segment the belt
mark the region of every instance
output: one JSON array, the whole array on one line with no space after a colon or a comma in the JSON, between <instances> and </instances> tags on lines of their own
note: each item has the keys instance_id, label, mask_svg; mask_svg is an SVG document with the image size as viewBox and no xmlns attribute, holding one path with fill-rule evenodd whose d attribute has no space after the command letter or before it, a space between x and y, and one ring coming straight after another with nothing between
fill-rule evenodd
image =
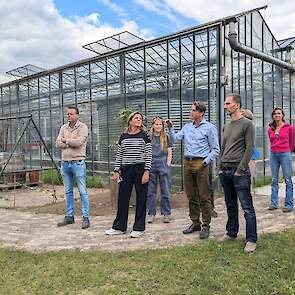
<instances>
[{"instance_id":1,"label":"belt","mask_svg":"<svg viewBox=\"0 0 295 295\"><path fill-rule=\"evenodd\" d=\"M227 167L221 166L221 170L224 171L228 171L234 169L236 169L236 167Z\"/></svg>"},{"instance_id":2,"label":"belt","mask_svg":"<svg viewBox=\"0 0 295 295\"><path fill-rule=\"evenodd\" d=\"M73 160L69 161L63 161L69 164L78 163L82 162L84 160Z\"/></svg>"},{"instance_id":3,"label":"belt","mask_svg":"<svg viewBox=\"0 0 295 295\"><path fill-rule=\"evenodd\" d=\"M202 157L185 157L185 160L189 161L198 160L203 160L206 158Z\"/></svg>"}]
</instances>

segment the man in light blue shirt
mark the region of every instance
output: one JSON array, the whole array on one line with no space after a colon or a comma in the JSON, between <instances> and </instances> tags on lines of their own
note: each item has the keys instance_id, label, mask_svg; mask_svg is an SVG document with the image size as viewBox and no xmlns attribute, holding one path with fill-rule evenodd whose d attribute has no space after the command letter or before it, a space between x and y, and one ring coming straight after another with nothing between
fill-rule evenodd
<instances>
[{"instance_id":1,"label":"man in light blue shirt","mask_svg":"<svg viewBox=\"0 0 295 295\"><path fill-rule=\"evenodd\" d=\"M196 231L200 231L200 239L205 239L209 237L209 233L211 218L211 208L212 208L209 190L209 164L216 159L220 151L217 130L213 124L205 120L206 105L202 102L193 102L190 113L191 122L186 124L178 133L174 133L173 125L171 120L167 120L167 125L169 129L168 135L171 142L178 140L184 140L184 175L185 189L189 202L189 213L192 223L188 228L183 231L184 234L188 234ZM200 221L200 213L202 213L202 224Z\"/></svg>"}]
</instances>

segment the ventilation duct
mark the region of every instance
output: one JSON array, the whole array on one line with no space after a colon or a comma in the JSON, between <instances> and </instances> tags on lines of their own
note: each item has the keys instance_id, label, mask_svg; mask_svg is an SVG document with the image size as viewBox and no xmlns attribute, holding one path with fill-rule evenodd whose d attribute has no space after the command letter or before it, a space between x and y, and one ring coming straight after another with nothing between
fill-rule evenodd
<instances>
[{"instance_id":1,"label":"ventilation duct","mask_svg":"<svg viewBox=\"0 0 295 295\"><path fill-rule=\"evenodd\" d=\"M228 37L231 48L236 51L239 52L249 55L253 57L275 65L290 71L293 72L291 73L295 72L295 65L292 64L266 54L260 51L244 45L238 42L238 36L236 32L236 22L237 22L236 18L234 18L229 20L229 32Z\"/></svg>"}]
</instances>

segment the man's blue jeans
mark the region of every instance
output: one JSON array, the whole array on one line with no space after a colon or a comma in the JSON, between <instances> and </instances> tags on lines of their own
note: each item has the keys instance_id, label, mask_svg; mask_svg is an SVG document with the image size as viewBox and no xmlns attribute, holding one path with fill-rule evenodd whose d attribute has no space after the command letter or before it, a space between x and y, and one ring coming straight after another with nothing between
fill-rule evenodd
<instances>
[{"instance_id":1,"label":"man's blue jeans","mask_svg":"<svg viewBox=\"0 0 295 295\"><path fill-rule=\"evenodd\" d=\"M74 161L72 162L62 161L61 166L61 174L63 179L66 197L66 216L74 216L74 202L73 183L74 177L80 194L80 199L83 217L89 217L89 200L87 191L86 186L86 169L85 160L80 161Z\"/></svg>"},{"instance_id":2,"label":"man's blue jeans","mask_svg":"<svg viewBox=\"0 0 295 295\"><path fill-rule=\"evenodd\" d=\"M224 190L225 200L227 209L228 219L226 226L227 234L231 237L237 237L239 229L238 198L239 198L241 206L244 212L244 216L246 221L246 239L247 241L256 243L257 239L257 227L255 210L253 204L252 198L250 190L251 180L251 176L249 170L245 171L244 175L238 176L234 175L236 168L228 168L222 171L219 175L222 186Z\"/></svg>"},{"instance_id":3,"label":"man's blue jeans","mask_svg":"<svg viewBox=\"0 0 295 295\"><path fill-rule=\"evenodd\" d=\"M283 152L277 153L271 152L270 157L270 163L272 176L271 191L271 206L277 208L279 207L278 189L279 171L280 166L282 167L283 175L286 184L286 188L285 207L290 209L293 208L293 194L292 171L292 159L291 152Z\"/></svg>"}]
</instances>

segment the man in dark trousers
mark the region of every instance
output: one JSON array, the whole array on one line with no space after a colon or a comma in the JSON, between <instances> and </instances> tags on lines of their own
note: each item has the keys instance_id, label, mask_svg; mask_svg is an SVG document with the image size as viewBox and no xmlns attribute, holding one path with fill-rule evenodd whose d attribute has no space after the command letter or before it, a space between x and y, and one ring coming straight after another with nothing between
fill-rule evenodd
<instances>
[{"instance_id":1,"label":"man in dark trousers","mask_svg":"<svg viewBox=\"0 0 295 295\"><path fill-rule=\"evenodd\" d=\"M220 172L219 173L220 181L224 191L226 205L227 209L228 219L226 226L226 233L223 240L232 240L236 239L239 229L238 198L244 212L244 216L246 221L246 244L244 250L245 254L256 251L257 233L257 226L255 210L253 204L250 187L251 183L251 177L248 165L252 154L254 143L254 127L251 121L243 116L241 109L241 95L233 93L228 95L225 100L224 109L232 120L223 127L221 150Z\"/></svg>"}]
</instances>

